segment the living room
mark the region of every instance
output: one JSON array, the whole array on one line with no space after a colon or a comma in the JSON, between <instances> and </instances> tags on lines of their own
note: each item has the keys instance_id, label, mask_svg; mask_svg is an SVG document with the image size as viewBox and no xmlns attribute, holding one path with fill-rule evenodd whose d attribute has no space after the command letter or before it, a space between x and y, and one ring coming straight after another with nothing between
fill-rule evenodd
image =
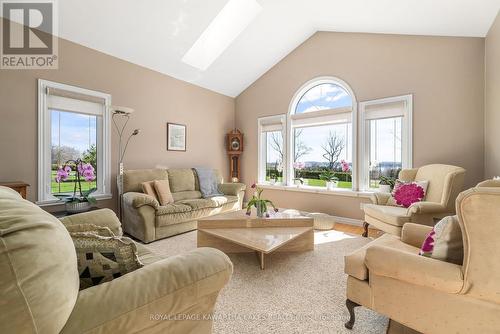
<instances>
[{"instance_id":1,"label":"living room","mask_svg":"<svg viewBox=\"0 0 500 334\"><path fill-rule=\"evenodd\" d=\"M497 129L500 119L500 4L498 0L469 1L341 1L195 0L144 3L137 1L1 1L2 49L0 67L0 154L0 249L1 333L410 333L500 333L500 268L490 255L499 250L500 215L500 154Z\"/></svg>"}]
</instances>

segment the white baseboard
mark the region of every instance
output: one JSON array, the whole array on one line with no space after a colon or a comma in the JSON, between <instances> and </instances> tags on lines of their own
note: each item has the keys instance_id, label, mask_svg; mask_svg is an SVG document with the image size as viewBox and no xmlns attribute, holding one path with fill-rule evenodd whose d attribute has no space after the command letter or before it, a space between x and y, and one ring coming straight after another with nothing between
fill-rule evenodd
<instances>
[{"instance_id":1,"label":"white baseboard","mask_svg":"<svg viewBox=\"0 0 500 334\"><path fill-rule=\"evenodd\" d=\"M335 216L331 216L334 217L335 221L340 223L345 224L357 226L363 226L363 221L359 219L348 218L344 217Z\"/></svg>"}]
</instances>

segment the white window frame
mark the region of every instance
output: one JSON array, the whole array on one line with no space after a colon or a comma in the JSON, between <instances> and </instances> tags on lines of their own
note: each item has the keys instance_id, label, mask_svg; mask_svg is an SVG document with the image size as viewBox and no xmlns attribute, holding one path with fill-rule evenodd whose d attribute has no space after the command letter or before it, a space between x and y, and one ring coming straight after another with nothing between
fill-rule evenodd
<instances>
[{"instance_id":1,"label":"white window frame","mask_svg":"<svg viewBox=\"0 0 500 334\"><path fill-rule=\"evenodd\" d=\"M360 129L361 139L360 137L361 146L359 151L360 169L360 180L361 190L366 191L374 191L369 187L369 183L370 139L370 130L366 122L371 119L381 119L393 117L403 117L402 124L402 169L412 168L413 162L413 94L406 95L398 96L365 101L359 103L360 117ZM391 103L404 102L405 108L400 112L396 112L392 111L385 114L378 115L377 117L368 117L366 110L369 106Z\"/></svg>"},{"instance_id":2,"label":"white window frame","mask_svg":"<svg viewBox=\"0 0 500 334\"><path fill-rule=\"evenodd\" d=\"M101 147L97 171L98 189L92 196L99 200L112 198L111 185L111 120L111 95L104 93L73 86L40 79L38 81L38 195L37 204L44 205L61 204L61 201L51 194L51 115L48 104L48 89L54 89L61 90L71 93L83 95L104 100L102 115L102 130L97 132L97 147ZM91 102L69 99L67 99L67 104L76 108L84 106Z\"/></svg>"},{"instance_id":3,"label":"white window frame","mask_svg":"<svg viewBox=\"0 0 500 334\"><path fill-rule=\"evenodd\" d=\"M345 113L350 109L351 117L352 139L352 190L358 190L357 175L357 109L357 101L356 96L350 86L344 81L339 78L332 76L322 76L310 80L301 86L294 95L289 106L289 110L287 114L286 141L286 155L287 159L286 170L286 181L287 185L293 185L293 166L294 146L294 137L292 132L295 127L294 120L301 121L301 126L306 123L309 118L310 122L306 125L311 126L333 124L337 118L335 115ZM297 105L305 93L312 88L322 84L332 84L340 86L348 92L352 99L352 108L339 108L310 112L302 114L295 114Z\"/></svg>"},{"instance_id":4,"label":"white window frame","mask_svg":"<svg viewBox=\"0 0 500 334\"><path fill-rule=\"evenodd\" d=\"M283 139L284 161L282 162L283 166L283 180L287 180L286 179L287 172L285 166L287 165L286 142L286 115L275 115L271 116L267 116L258 118L258 184L269 184L266 179L267 149L267 136L264 135L268 132L264 131L264 127L268 124L275 124L281 128L282 137Z\"/></svg>"}]
</instances>

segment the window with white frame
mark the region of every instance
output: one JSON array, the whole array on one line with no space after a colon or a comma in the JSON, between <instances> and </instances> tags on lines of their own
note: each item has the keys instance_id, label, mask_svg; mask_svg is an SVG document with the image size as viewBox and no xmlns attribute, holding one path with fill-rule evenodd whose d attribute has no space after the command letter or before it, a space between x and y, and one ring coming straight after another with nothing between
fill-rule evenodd
<instances>
[{"instance_id":1,"label":"window with white frame","mask_svg":"<svg viewBox=\"0 0 500 334\"><path fill-rule=\"evenodd\" d=\"M107 198L111 197L110 182L110 119L109 108L112 97L108 94L44 80L38 80L39 113L38 178L38 203L42 204L59 203L57 195L73 193L76 184L75 161L83 161L93 172L91 176L83 178L81 183L82 191L94 189L93 198ZM61 180L57 175L57 170L66 165L71 166L73 170Z\"/></svg>"},{"instance_id":2,"label":"window with white frame","mask_svg":"<svg viewBox=\"0 0 500 334\"><path fill-rule=\"evenodd\" d=\"M259 134L259 177L258 179L260 183L283 184L285 179L285 175L284 166L285 160L286 144L284 140L284 136L286 119L285 115L279 115L273 116L259 118L258 122Z\"/></svg>"},{"instance_id":3,"label":"window with white frame","mask_svg":"<svg viewBox=\"0 0 500 334\"><path fill-rule=\"evenodd\" d=\"M352 189L355 185L353 181L355 166L354 156L355 140L355 133L354 129L356 104L353 92L345 82L336 78L328 77L313 80L305 84L296 94L291 104L287 123L288 145L288 184L301 184L314 187L325 187L328 182L335 187Z\"/></svg>"},{"instance_id":4,"label":"window with white frame","mask_svg":"<svg viewBox=\"0 0 500 334\"><path fill-rule=\"evenodd\" d=\"M292 100L288 114L261 118L258 120L259 136L259 182L268 184L299 185L310 187L328 187L358 190L376 190L382 176L396 177L401 168L412 168L412 95L408 95L374 100L359 103L359 124L358 120L358 106L354 93L347 83L334 77L322 77L310 81L299 89Z\"/></svg>"},{"instance_id":5,"label":"window with white frame","mask_svg":"<svg viewBox=\"0 0 500 334\"><path fill-rule=\"evenodd\" d=\"M401 96L368 101L360 103L361 142L362 144L361 185L364 190L376 189L379 185L381 178L386 177L397 178L399 171L404 168L411 168L412 164L412 95Z\"/></svg>"}]
</instances>

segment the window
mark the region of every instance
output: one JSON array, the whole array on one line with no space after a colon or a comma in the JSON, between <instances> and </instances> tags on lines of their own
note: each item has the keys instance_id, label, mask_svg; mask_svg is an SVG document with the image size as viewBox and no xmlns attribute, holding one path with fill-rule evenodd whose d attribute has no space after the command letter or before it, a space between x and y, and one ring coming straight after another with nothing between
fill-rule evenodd
<instances>
[{"instance_id":1,"label":"window","mask_svg":"<svg viewBox=\"0 0 500 334\"><path fill-rule=\"evenodd\" d=\"M110 95L102 93L43 80L39 80L39 167L38 202L42 204L59 203L55 195L72 193L75 187L75 177L72 172L67 179L59 183L55 181L57 169L70 161L81 159L92 166L95 171L95 179L87 181L82 181L82 191L95 188L94 197L99 198L108 198L112 195L110 189L109 132L109 115Z\"/></svg>"},{"instance_id":2,"label":"window","mask_svg":"<svg viewBox=\"0 0 500 334\"><path fill-rule=\"evenodd\" d=\"M328 180L335 187L351 189L355 186L353 176L355 169L354 153L355 141L353 127L356 105L354 95L346 83L336 78L320 78L305 84L298 92L292 101L287 124L289 136L289 145L288 174L287 184L301 184L316 187L325 187Z\"/></svg>"},{"instance_id":3,"label":"window","mask_svg":"<svg viewBox=\"0 0 500 334\"><path fill-rule=\"evenodd\" d=\"M412 136L412 95L395 97L364 102L360 103L362 134L362 151L364 155L362 166L362 187L367 190L378 188L379 183L382 176L392 177L396 178L399 172L403 168L410 168L412 164L411 140Z\"/></svg>"},{"instance_id":4,"label":"window","mask_svg":"<svg viewBox=\"0 0 500 334\"><path fill-rule=\"evenodd\" d=\"M286 120L284 115L280 115L278 116L264 117L259 119L259 146L261 148L259 155L259 182L264 183L283 184L285 171L284 172L285 152L284 130Z\"/></svg>"},{"instance_id":5,"label":"window","mask_svg":"<svg viewBox=\"0 0 500 334\"><path fill-rule=\"evenodd\" d=\"M402 168L412 168L412 95L408 95L361 102L358 121L358 106L354 93L347 83L333 77L322 77L310 81L297 91L291 102L288 114L260 118L258 122L259 140L259 182L266 184L282 184L288 186L295 185L309 187L349 189L376 190L382 176L396 177Z\"/></svg>"}]
</instances>

